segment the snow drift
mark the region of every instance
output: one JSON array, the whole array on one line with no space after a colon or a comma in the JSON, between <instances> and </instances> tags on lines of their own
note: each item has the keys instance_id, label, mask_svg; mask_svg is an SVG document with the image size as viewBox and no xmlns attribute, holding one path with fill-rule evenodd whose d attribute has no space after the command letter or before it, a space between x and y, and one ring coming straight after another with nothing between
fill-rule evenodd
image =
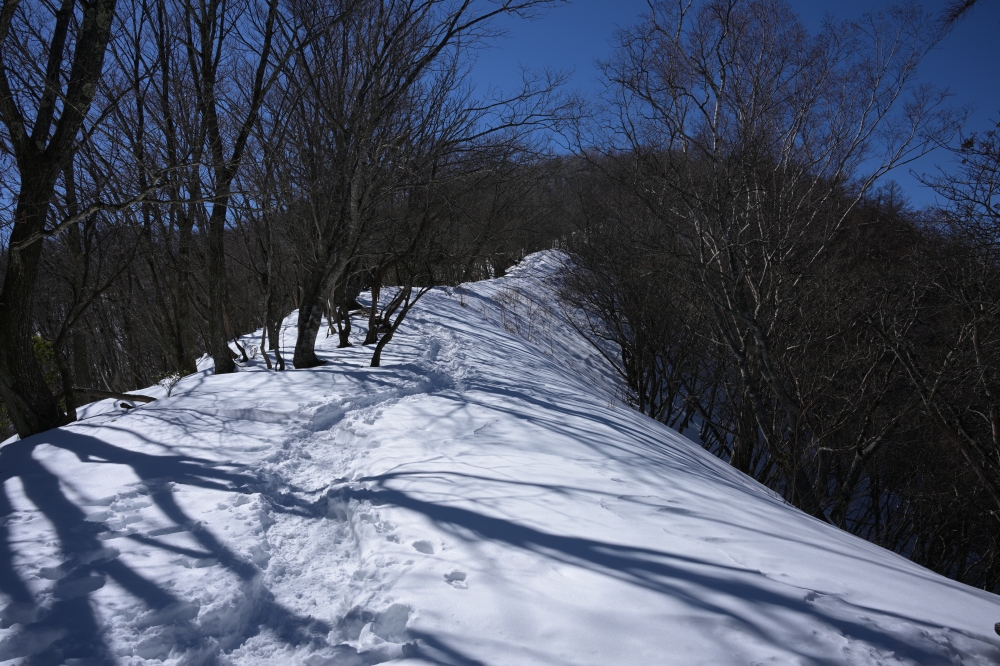
<instances>
[{"instance_id":1,"label":"snow drift","mask_svg":"<svg viewBox=\"0 0 1000 666\"><path fill-rule=\"evenodd\" d=\"M607 367L560 318L549 285L559 255L540 252L503 279L429 292L387 350L381 369L366 368L370 349L335 349L336 336L320 340L317 352L330 363L317 369L269 373L258 359L235 375L214 376L207 370L179 382L168 399L159 387L145 392L161 399L125 412L110 401L92 404L77 424L0 447L0 661L13 664L301 664L312 666L384 663L472 665L751 664L988 664L1000 662L994 623L1000 621L1000 598L936 575L902 558L810 518L674 432L618 403Z\"/></svg>"}]
</instances>

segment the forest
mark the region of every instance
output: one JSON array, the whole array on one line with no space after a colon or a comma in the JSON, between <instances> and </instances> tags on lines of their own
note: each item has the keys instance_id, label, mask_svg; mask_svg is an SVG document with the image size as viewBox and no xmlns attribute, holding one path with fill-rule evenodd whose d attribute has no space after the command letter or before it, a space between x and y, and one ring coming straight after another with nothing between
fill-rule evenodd
<instances>
[{"instance_id":1,"label":"forest","mask_svg":"<svg viewBox=\"0 0 1000 666\"><path fill-rule=\"evenodd\" d=\"M259 353L276 372L316 366L316 336L338 336L341 346L369 345L372 367L428 288L496 277L533 250L557 248L567 257L559 288L564 314L621 376L621 401L685 434L803 511L969 585L1000 592L1000 136L995 128L967 128L964 111L919 78L921 61L973 3L961 1L940 16L905 3L811 32L782 0L650 1L647 13L617 33L611 57L601 63L604 93L591 100L568 90L560 72L525 72L522 88L509 93L477 90L468 78L477 52L495 41L505 17L528 19L566 3L559 0L4 0L0 15L0 435L25 437L75 421L78 405L193 373L206 352L218 373L236 372L240 361ZM922 177L938 194L938 206L912 207L890 176L933 148L953 153L949 169ZM280 322L298 312L294 356L285 359L277 342ZM259 348L248 348L238 337L263 328ZM365 339L351 335L358 317L367 321Z\"/></svg>"}]
</instances>

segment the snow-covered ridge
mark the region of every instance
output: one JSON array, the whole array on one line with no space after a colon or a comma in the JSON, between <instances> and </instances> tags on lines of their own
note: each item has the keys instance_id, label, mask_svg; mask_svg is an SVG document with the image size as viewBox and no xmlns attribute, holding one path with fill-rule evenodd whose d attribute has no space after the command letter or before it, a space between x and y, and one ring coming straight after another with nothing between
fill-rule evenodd
<instances>
[{"instance_id":1,"label":"snow-covered ridge","mask_svg":"<svg viewBox=\"0 0 1000 666\"><path fill-rule=\"evenodd\" d=\"M320 368L273 373L257 361L235 375L213 377L207 370L179 382L169 399L159 387L148 392L161 399L125 413L108 401L93 404L79 424L0 447L0 617L0 660L15 664L302 664L313 666L381 663L474 665L751 664L991 664L1000 662L994 623L1000 621L1000 599L933 574L889 552L809 518L679 435L615 402L613 379L599 357L562 322L548 285L560 255L540 252L501 279L430 292L386 349L382 368L368 369L369 348L340 349L321 331L317 352L331 363Z\"/></svg>"}]
</instances>

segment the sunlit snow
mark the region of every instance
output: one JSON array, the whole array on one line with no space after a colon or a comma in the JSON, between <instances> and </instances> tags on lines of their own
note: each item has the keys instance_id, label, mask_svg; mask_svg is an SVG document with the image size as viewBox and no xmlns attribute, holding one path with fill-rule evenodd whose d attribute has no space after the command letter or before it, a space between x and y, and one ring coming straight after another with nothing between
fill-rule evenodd
<instances>
[{"instance_id":1,"label":"sunlit snow","mask_svg":"<svg viewBox=\"0 0 1000 666\"><path fill-rule=\"evenodd\" d=\"M621 404L609 369L564 320L550 289L560 254L533 254L506 278L429 292L385 351L382 368L368 368L371 348L336 349L337 338L321 331L317 351L329 364L316 369L268 372L259 356L234 375L212 376L209 368L178 383L169 399L159 387L144 392L161 399L126 411L107 400L88 406L80 423L0 447L0 660L15 664L301 664L312 666L394 663L402 664L582 666L688 664L1000 664L1000 598L944 578L809 517L679 435ZM294 342L294 316L286 322L286 344Z\"/></svg>"}]
</instances>

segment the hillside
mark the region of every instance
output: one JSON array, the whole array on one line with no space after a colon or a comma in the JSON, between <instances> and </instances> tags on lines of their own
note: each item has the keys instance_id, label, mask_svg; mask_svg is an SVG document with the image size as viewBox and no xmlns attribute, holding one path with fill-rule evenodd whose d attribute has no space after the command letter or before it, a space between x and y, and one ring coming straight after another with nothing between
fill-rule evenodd
<instances>
[{"instance_id":1,"label":"hillside","mask_svg":"<svg viewBox=\"0 0 1000 666\"><path fill-rule=\"evenodd\" d=\"M602 360L561 320L548 286L558 255L531 255L506 278L429 292L385 351L382 368L368 368L369 348L340 349L321 331L318 352L329 364L316 369L269 373L258 358L234 375L212 376L210 368L180 381L169 398L159 386L145 392L160 399L125 412L110 401L92 404L80 423L0 447L0 590L3 602L0 659L12 664L303 664L307 666L377 664L604 666L618 664L1000 664L1000 598L944 578L807 516L678 434L620 404ZM288 320L286 343L294 340L294 319Z\"/></svg>"}]
</instances>

